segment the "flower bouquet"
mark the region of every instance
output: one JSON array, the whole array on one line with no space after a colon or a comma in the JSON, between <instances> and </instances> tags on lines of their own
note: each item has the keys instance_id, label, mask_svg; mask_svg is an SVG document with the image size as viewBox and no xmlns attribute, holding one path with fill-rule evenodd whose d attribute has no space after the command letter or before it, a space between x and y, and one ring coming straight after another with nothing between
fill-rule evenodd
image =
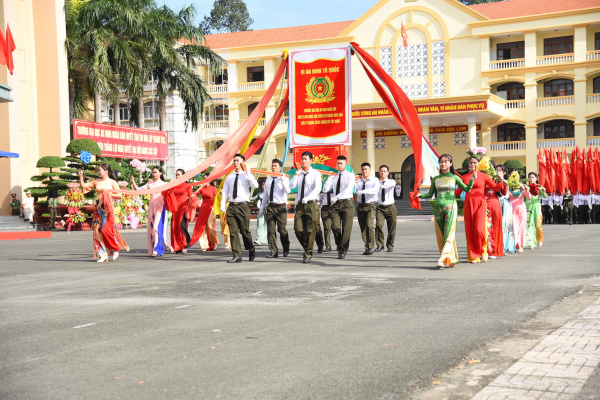
<instances>
[{"instance_id":1,"label":"flower bouquet","mask_svg":"<svg viewBox=\"0 0 600 400\"><path fill-rule=\"evenodd\" d=\"M530 183L529 186L529 191L532 196L536 196L540 194L540 185L535 183Z\"/></svg>"},{"instance_id":2,"label":"flower bouquet","mask_svg":"<svg viewBox=\"0 0 600 400\"><path fill-rule=\"evenodd\" d=\"M519 189L520 187L520 177L518 172L517 171L513 171L508 179L508 182L509 190L514 191Z\"/></svg>"},{"instance_id":3,"label":"flower bouquet","mask_svg":"<svg viewBox=\"0 0 600 400\"><path fill-rule=\"evenodd\" d=\"M483 147L473 147L475 148L470 148L467 152L470 158L475 158L479 160L483 158L486 154L487 150Z\"/></svg>"},{"instance_id":4,"label":"flower bouquet","mask_svg":"<svg viewBox=\"0 0 600 400\"><path fill-rule=\"evenodd\" d=\"M489 157L485 156L480 159L480 160L477 166L477 170L485 173L492 178L496 178L496 172L491 163Z\"/></svg>"}]
</instances>

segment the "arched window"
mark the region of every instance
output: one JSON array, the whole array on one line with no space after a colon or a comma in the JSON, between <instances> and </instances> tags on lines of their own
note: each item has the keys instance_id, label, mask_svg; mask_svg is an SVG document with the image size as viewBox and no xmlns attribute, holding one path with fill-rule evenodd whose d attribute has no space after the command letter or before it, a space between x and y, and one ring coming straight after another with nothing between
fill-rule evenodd
<instances>
[{"instance_id":1,"label":"arched window","mask_svg":"<svg viewBox=\"0 0 600 400\"><path fill-rule=\"evenodd\" d=\"M595 78L593 80L593 93L600 93L600 76L599 76Z\"/></svg>"},{"instance_id":2,"label":"arched window","mask_svg":"<svg viewBox=\"0 0 600 400\"><path fill-rule=\"evenodd\" d=\"M214 142L214 149L215 151L219 149L224 143L224 141L222 140L218 140Z\"/></svg>"},{"instance_id":3,"label":"arched window","mask_svg":"<svg viewBox=\"0 0 600 400\"><path fill-rule=\"evenodd\" d=\"M525 140L525 130L524 125L512 123L508 123L506 124L500 125L497 129L498 142L521 141Z\"/></svg>"},{"instance_id":4,"label":"arched window","mask_svg":"<svg viewBox=\"0 0 600 400\"><path fill-rule=\"evenodd\" d=\"M593 136L600 136L600 118L596 118L593 123L593 127L594 131L593 132Z\"/></svg>"},{"instance_id":5,"label":"arched window","mask_svg":"<svg viewBox=\"0 0 600 400\"><path fill-rule=\"evenodd\" d=\"M497 87L497 92L503 91L507 92L507 96L506 100L521 100L525 98L525 93L524 84L517 82L509 82L511 83L506 83Z\"/></svg>"},{"instance_id":6,"label":"arched window","mask_svg":"<svg viewBox=\"0 0 600 400\"><path fill-rule=\"evenodd\" d=\"M574 138L574 124L572 121L564 120L554 120L544 124L544 139L551 139L570 138Z\"/></svg>"},{"instance_id":7,"label":"arched window","mask_svg":"<svg viewBox=\"0 0 600 400\"><path fill-rule=\"evenodd\" d=\"M555 79L544 83L544 97L570 96L574 95L573 94L573 81L565 79Z\"/></svg>"},{"instance_id":8,"label":"arched window","mask_svg":"<svg viewBox=\"0 0 600 400\"><path fill-rule=\"evenodd\" d=\"M256 102L248 105L248 115L249 117L258 105L260 103ZM263 112L263 114L261 118L265 118L265 112Z\"/></svg>"}]
</instances>

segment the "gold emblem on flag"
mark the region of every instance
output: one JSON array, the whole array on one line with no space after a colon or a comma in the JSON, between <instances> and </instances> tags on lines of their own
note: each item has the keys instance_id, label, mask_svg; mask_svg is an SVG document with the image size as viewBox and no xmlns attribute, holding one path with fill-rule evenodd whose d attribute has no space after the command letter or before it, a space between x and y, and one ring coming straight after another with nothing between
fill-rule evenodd
<instances>
[{"instance_id":1,"label":"gold emblem on flag","mask_svg":"<svg viewBox=\"0 0 600 400\"><path fill-rule=\"evenodd\" d=\"M333 95L334 89L334 84L332 80L327 76L323 77L312 77L310 81L306 84L306 88L307 96L306 101L312 103L326 103L331 101L335 99Z\"/></svg>"},{"instance_id":2,"label":"gold emblem on flag","mask_svg":"<svg viewBox=\"0 0 600 400\"><path fill-rule=\"evenodd\" d=\"M321 154L315 157L314 158L312 162L314 164L325 164L325 161L329 160L330 158L323 154Z\"/></svg>"}]
</instances>

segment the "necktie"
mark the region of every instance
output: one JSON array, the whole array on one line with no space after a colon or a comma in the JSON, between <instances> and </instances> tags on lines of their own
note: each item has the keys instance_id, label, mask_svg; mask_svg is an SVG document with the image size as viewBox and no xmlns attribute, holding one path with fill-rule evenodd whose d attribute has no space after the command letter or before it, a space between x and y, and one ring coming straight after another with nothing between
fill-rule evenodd
<instances>
[{"instance_id":1,"label":"necktie","mask_svg":"<svg viewBox=\"0 0 600 400\"><path fill-rule=\"evenodd\" d=\"M361 197L362 203L363 204L367 203L366 202L366 195L363 193ZM363 180L363 185L362 190L365 190L366 183L367 182Z\"/></svg>"},{"instance_id":2,"label":"necktie","mask_svg":"<svg viewBox=\"0 0 600 400\"><path fill-rule=\"evenodd\" d=\"M269 198L269 202L273 202L274 194L275 179L277 178L273 177L271 185Z\"/></svg>"},{"instance_id":3,"label":"necktie","mask_svg":"<svg viewBox=\"0 0 600 400\"><path fill-rule=\"evenodd\" d=\"M304 196L305 189L306 173L303 173L303 180L301 188L300 199L300 203L303 200Z\"/></svg>"},{"instance_id":4,"label":"necktie","mask_svg":"<svg viewBox=\"0 0 600 400\"><path fill-rule=\"evenodd\" d=\"M385 201L385 188L382 188L381 193L381 200L383 204Z\"/></svg>"},{"instance_id":5,"label":"necktie","mask_svg":"<svg viewBox=\"0 0 600 400\"><path fill-rule=\"evenodd\" d=\"M331 205L331 194L329 191L327 194L327 205Z\"/></svg>"},{"instance_id":6,"label":"necktie","mask_svg":"<svg viewBox=\"0 0 600 400\"><path fill-rule=\"evenodd\" d=\"M237 193L238 181L239 174L236 174L235 181L234 180L233 196L234 201L237 197Z\"/></svg>"},{"instance_id":7,"label":"necktie","mask_svg":"<svg viewBox=\"0 0 600 400\"><path fill-rule=\"evenodd\" d=\"M341 180L342 176L341 173L338 175L338 179L336 187L336 195L339 195L341 188Z\"/></svg>"}]
</instances>

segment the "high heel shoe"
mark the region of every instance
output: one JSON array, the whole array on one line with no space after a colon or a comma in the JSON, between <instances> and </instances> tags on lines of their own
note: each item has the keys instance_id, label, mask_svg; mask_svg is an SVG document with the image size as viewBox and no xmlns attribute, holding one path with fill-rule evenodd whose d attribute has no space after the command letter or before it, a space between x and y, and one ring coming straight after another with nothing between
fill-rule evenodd
<instances>
[{"instance_id":1,"label":"high heel shoe","mask_svg":"<svg viewBox=\"0 0 600 400\"><path fill-rule=\"evenodd\" d=\"M488 256L487 254L482 256L482 260L483 262L487 262L488 260Z\"/></svg>"},{"instance_id":2,"label":"high heel shoe","mask_svg":"<svg viewBox=\"0 0 600 400\"><path fill-rule=\"evenodd\" d=\"M101 256L96 262L100 263L101 262L108 262L108 256L104 255L105 256Z\"/></svg>"},{"instance_id":3,"label":"high heel shoe","mask_svg":"<svg viewBox=\"0 0 600 400\"><path fill-rule=\"evenodd\" d=\"M112 260L115 261L119 256L119 252L114 252L112 256Z\"/></svg>"}]
</instances>

